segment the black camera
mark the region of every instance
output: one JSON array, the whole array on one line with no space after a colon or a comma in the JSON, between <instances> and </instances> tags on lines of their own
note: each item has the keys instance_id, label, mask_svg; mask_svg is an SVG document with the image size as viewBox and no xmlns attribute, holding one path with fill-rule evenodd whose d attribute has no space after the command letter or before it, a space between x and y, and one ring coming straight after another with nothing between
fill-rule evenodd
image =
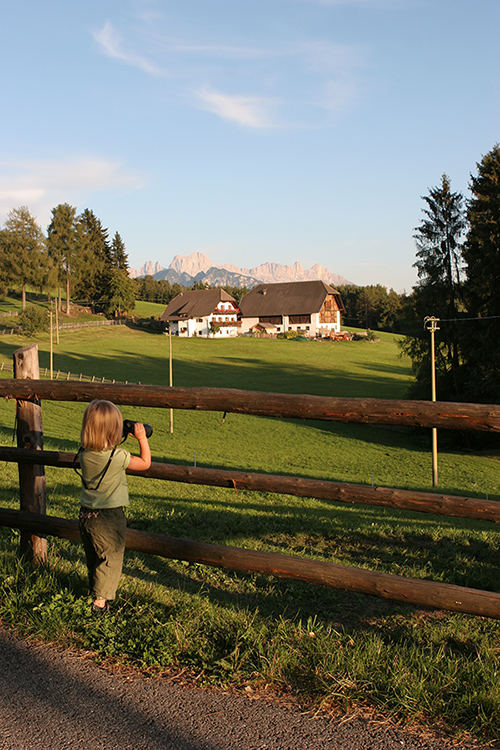
<instances>
[{"instance_id":1,"label":"black camera","mask_svg":"<svg viewBox=\"0 0 500 750\"><path fill-rule=\"evenodd\" d=\"M134 426L136 422L132 420L124 419L123 422L123 438L125 439L130 434L134 434ZM144 424L145 431L147 439L152 436L153 430L152 426L148 424Z\"/></svg>"}]
</instances>

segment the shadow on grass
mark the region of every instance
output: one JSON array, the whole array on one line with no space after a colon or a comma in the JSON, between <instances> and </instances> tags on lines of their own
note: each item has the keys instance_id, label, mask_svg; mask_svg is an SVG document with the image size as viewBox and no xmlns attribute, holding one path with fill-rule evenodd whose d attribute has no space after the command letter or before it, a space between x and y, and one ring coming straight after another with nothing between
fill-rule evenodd
<instances>
[{"instance_id":1,"label":"shadow on grass","mask_svg":"<svg viewBox=\"0 0 500 750\"><path fill-rule=\"evenodd\" d=\"M213 605L224 609L245 612L257 611L260 617L278 620L282 618L292 621L306 621L312 617L327 625L342 627L348 631L376 631L375 619L398 614L408 614L417 609L413 606L366 595L258 574L229 571L197 563L184 563L127 550L122 573L132 579L141 581L148 586L159 586L190 596L203 596ZM84 568L84 552L81 544L57 541L49 542L49 560L48 567L60 590L72 591L75 596L85 597L89 593L86 575L79 576L75 569L79 562ZM142 607L151 603L165 623L172 618L172 607L154 596L150 598L144 593L126 591L123 579L114 608L120 607L125 600ZM17 537L0 529L0 554L8 550L9 544L17 546ZM53 557L72 568L72 572L63 572L50 562Z\"/></svg>"},{"instance_id":2,"label":"shadow on grass","mask_svg":"<svg viewBox=\"0 0 500 750\"><path fill-rule=\"evenodd\" d=\"M403 398L405 387L387 375L401 373L410 375L409 367L394 371L383 366L364 363L365 376L359 372L347 374L343 367L331 367L321 369L313 363L288 362L286 349L274 350L281 358L276 357L271 361L267 358L255 356L224 356L219 349L214 360L197 358L192 361L185 359L175 359L175 381L178 385L194 387L223 387L285 393L297 393L329 396L394 398L396 392ZM57 353L57 368L64 371L94 375L113 379L154 384L166 385L168 380L167 363L167 347L157 346L158 354L154 356L139 352L124 351L111 348L108 354L70 353ZM9 358L19 346L0 341L0 351ZM40 368L49 367L49 352L40 351ZM196 342L193 342L193 356L196 356ZM307 342L306 346L315 347L315 342Z\"/></svg>"}]
</instances>

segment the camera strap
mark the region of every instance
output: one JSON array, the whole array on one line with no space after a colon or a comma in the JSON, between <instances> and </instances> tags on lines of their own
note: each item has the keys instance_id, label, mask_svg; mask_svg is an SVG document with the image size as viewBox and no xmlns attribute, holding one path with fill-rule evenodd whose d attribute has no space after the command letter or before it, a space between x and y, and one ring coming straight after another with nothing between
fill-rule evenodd
<instances>
[{"instance_id":1,"label":"camera strap","mask_svg":"<svg viewBox=\"0 0 500 750\"><path fill-rule=\"evenodd\" d=\"M101 484L104 477L108 470L114 455L116 447L113 448L110 455L105 467L101 473L98 483L95 487L90 487L84 478L82 473L76 468L76 465L79 460L79 457L83 450L81 445L79 449L73 460L73 469L78 475L81 479L83 485L86 490L94 491L98 490Z\"/></svg>"}]
</instances>

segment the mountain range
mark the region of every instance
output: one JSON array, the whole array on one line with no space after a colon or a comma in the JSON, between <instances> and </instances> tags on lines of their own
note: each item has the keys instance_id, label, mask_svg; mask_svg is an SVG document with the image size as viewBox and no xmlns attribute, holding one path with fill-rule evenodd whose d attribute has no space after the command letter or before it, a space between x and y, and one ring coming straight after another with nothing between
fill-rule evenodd
<instances>
[{"instance_id":1,"label":"mountain range","mask_svg":"<svg viewBox=\"0 0 500 750\"><path fill-rule=\"evenodd\" d=\"M168 267L164 267L157 261L148 261L138 269L130 269L129 273L132 278L136 278L150 275L157 280L165 279L172 283L178 283L184 286L190 286L195 282L207 283L212 286L230 286L250 288L260 283L269 283L312 280L320 279L327 283L335 286L353 283L317 263L306 269L299 261L290 266L269 262L250 268L242 268L231 264L215 265L207 255L199 252L194 252L188 256L176 255Z\"/></svg>"}]
</instances>

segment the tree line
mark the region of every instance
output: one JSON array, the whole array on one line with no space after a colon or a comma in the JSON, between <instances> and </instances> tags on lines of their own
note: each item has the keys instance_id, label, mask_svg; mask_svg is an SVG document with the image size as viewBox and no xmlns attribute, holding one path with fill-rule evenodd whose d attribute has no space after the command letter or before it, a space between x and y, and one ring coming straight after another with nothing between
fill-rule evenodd
<instances>
[{"instance_id":1,"label":"tree line","mask_svg":"<svg viewBox=\"0 0 500 750\"><path fill-rule=\"evenodd\" d=\"M425 205L421 222L415 229L417 282L410 299L409 317L417 326L402 342L403 351L411 357L416 378L411 395L428 399L431 391L430 333L424 328L424 319L428 316L439 318L436 340L436 361L437 395L440 400L497 403L500 399L500 148L497 143L476 165L477 171L469 181L470 197L466 200L461 193L452 191L449 178L444 173L439 185L430 189L423 199Z\"/></svg>"},{"instance_id":2,"label":"tree line","mask_svg":"<svg viewBox=\"0 0 500 750\"><path fill-rule=\"evenodd\" d=\"M66 314L70 313L70 299L89 305L96 311L116 315L133 308L135 287L128 274L128 258L123 240L117 231L110 240L108 231L92 210L87 208L79 216L73 206L63 203L52 209L50 223L45 234L26 206L12 209L0 231L0 265L2 272L0 283L1 291L6 293L10 285L21 289L22 309L26 310L26 290L28 286L38 288L41 292L57 290L60 307L64 287L66 302Z\"/></svg>"}]
</instances>

